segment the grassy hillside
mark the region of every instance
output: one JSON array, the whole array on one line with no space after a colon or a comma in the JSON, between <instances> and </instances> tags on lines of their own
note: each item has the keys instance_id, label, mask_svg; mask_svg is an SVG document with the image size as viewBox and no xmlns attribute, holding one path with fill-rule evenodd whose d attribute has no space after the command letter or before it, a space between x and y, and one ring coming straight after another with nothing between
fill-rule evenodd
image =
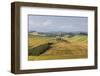
<instances>
[{"instance_id":1,"label":"grassy hillside","mask_svg":"<svg viewBox=\"0 0 100 76\"><path fill-rule=\"evenodd\" d=\"M31 52L34 52L33 53L33 55L28 54L30 55L28 56L28 60L46 60L50 59L48 60L53 59L68 59L83 58L87 58L87 35L77 35L70 37L67 35L64 36L62 40L57 40L56 37L52 37L40 36L29 35L29 39L28 43L29 41L29 46L28 46L29 48L29 54ZM38 55L34 55L35 51L36 52L38 51ZM52 45L46 45L49 43L52 43ZM44 48L44 44L46 44L45 46ZM38 47L38 50L35 50L37 49ZM49 46L49 48L47 47ZM30 48L31 50L30 52ZM42 50L42 54L41 52ZM47 49L44 49L45 48Z\"/></svg>"}]
</instances>

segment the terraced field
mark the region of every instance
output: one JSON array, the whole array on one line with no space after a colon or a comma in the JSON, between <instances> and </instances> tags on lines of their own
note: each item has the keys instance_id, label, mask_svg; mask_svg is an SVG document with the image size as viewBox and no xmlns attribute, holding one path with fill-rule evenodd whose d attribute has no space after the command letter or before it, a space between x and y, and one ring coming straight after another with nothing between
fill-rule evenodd
<instances>
[{"instance_id":1,"label":"terraced field","mask_svg":"<svg viewBox=\"0 0 100 76\"><path fill-rule=\"evenodd\" d=\"M29 39L28 43L29 41L29 46L27 47L29 47L28 51L29 53L28 60L45 60L60 59L73 59L82 58L86 58L88 57L88 53L87 46L88 48L87 43L87 35L76 35L72 37L68 37L67 35L62 38L62 40L57 40L56 37L52 37L40 36L29 35ZM38 53L35 53L36 52Z\"/></svg>"}]
</instances>

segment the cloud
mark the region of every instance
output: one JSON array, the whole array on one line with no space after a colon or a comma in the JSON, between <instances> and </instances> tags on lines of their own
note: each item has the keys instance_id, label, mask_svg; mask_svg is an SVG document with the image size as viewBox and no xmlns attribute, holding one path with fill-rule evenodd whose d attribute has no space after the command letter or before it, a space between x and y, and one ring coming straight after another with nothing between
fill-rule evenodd
<instances>
[{"instance_id":1,"label":"cloud","mask_svg":"<svg viewBox=\"0 0 100 76\"><path fill-rule=\"evenodd\" d=\"M43 22L43 26L47 26L52 24L52 21L51 20L47 20Z\"/></svg>"},{"instance_id":2,"label":"cloud","mask_svg":"<svg viewBox=\"0 0 100 76\"><path fill-rule=\"evenodd\" d=\"M41 16L43 15L39 16L34 15L30 16L29 17L29 30L44 32L51 31L64 31L69 32L74 31L72 32L77 31L87 32L88 28L88 18L86 17L73 17L75 16L72 17L68 16L64 17L60 16Z\"/></svg>"}]
</instances>

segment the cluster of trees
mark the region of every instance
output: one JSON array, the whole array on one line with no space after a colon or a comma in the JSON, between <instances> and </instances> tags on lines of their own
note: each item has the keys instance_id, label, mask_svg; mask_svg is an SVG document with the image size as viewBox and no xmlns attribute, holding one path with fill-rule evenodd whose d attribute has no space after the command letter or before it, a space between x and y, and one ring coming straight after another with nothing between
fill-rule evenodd
<instances>
[{"instance_id":1,"label":"cluster of trees","mask_svg":"<svg viewBox=\"0 0 100 76\"><path fill-rule=\"evenodd\" d=\"M59 36L63 37L65 35L87 35L87 33L85 32L68 32L70 33L64 32L53 32L51 33L39 33L41 34L45 34L47 36L52 37Z\"/></svg>"}]
</instances>

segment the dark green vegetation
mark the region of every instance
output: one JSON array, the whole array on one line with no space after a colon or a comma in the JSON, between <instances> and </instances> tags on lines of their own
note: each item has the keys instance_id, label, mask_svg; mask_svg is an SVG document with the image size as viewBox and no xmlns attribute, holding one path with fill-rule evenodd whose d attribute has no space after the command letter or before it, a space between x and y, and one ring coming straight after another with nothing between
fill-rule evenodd
<instances>
[{"instance_id":1,"label":"dark green vegetation","mask_svg":"<svg viewBox=\"0 0 100 76\"><path fill-rule=\"evenodd\" d=\"M28 60L43 60L58 59L71 59L82 58L86 58L88 57L87 42L88 42L87 39L87 34L83 33L77 33L79 34L75 33L74 34L72 33L66 33L68 34L64 33L59 35L58 33L52 33L54 34L46 33L48 34L42 33L40 33L36 35L32 34L29 34L29 42L28 40L29 46L28 53L29 57L28 55Z\"/></svg>"},{"instance_id":2,"label":"dark green vegetation","mask_svg":"<svg viewBox=\"0 0 100 76\"><path fill-rule=\"evenodd\" d=\"M27 55L32 56L34 55L35 56L39 56L40 55L50 48L51 43L45 43L47 44L43 44L36 47L34 47L30 49L29 50L29 54Z\"/></svg>"}]
</instances>

